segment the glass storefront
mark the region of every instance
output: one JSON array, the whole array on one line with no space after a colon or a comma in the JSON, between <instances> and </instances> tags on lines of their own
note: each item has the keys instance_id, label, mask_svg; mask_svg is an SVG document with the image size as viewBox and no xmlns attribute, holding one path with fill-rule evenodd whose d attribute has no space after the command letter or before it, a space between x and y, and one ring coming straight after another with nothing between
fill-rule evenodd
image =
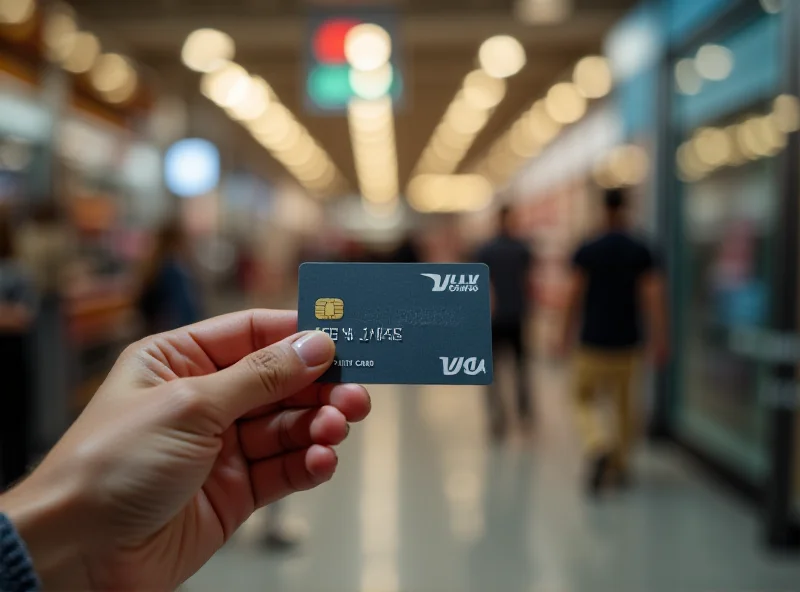
<instances>
[{"instance_id":1,"label":"glass storefront","mask_svg":"<svg viewBox=\"0 0 800 592\"><path fill-rule=\"evenodd\" d=\"M677 167L680 180L677 196L680 215L677 267L679 288L675 308L682 347L677 356L679 402L676 415L678 433L754 483L760 483L768 472L768 414L758 395L767 371L761 364L736 353L731 332L740 327L767 327L770 321L770 283L774 253L775 215L779 197L779 176L775 158L787 143L779 99L781 65L779 16L765 15L745 26L704 41L674 61L672 127L678 135Z\"/></svg>"}]
</instances>

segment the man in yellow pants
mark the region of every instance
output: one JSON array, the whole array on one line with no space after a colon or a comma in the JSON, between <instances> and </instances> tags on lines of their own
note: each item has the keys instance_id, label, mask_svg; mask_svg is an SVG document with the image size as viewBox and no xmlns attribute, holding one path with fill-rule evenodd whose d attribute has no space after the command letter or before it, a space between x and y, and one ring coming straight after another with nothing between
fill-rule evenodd
<instances>
[{"instance_id":1,"label":"man in yellow pants","mask_svg":"<svg viewBox=\"0 0 800 592\"><path fill-rule=\"evenodd\" d=\"M583 244L574 255L560 350L565 353L573 342L577 320L581 319L580 346L575 357L575 405L578 425L590 465L588 475L588 491L596 496L611 475L621 484L628 481L629 455L637 417L635 397L630 394L640 356L643 338L642 317L647 319L647 338L656 363L664 363L667 355L666 315L663 278L651 250L628 230L625 195L621 189L611 189L605 193L605 228L599 236ZM612 398L616 428L609 427L600 415L597 403L603 389Z\"/></svg>"}]
</instances>

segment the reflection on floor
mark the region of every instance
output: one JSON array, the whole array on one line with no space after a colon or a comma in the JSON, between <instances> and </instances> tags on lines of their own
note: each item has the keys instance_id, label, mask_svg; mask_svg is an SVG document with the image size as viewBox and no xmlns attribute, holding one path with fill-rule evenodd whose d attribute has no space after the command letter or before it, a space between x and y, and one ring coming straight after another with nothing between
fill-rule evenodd
<instances>
[{"instance_id":1,"label":"reflection on floor","mask_svg":"<svg viewBox=\"0 0 800 592\"><path fill-rule=\"evenodd\" d=\"M767 557L759 546L758 522L753 512L714 486L671 451L644 451L638 458L635 488L591 503L582 496L580 465L568 411L563 373L542 367L537 374L538 427L531 437L516 436L503 445L491 445L484 434L483 394L480 389L373 387L374 412L368 423L355 428L340 452L340 469L333 482L319 490L296 496L287 505L291 514L303 517L309 524L309 539L301 551L283 556L268 553L251 542L258 530L258 517L185 586L188 592L218 592L222 590L255 590L289 592L500 592L636 592L787 591L800 589L800 559Z\"/></svg>"}]
</instances>

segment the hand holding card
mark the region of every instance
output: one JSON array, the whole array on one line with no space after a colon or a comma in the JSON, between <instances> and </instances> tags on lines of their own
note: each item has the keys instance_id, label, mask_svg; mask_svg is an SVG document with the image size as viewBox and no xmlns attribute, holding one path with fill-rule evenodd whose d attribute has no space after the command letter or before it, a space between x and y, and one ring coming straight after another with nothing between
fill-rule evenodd
<instances>
[{"instance_id":1,"label":"hand holding card","mask_svg":"<svg viewBox=\"0 0 800 592\"><path fill-rule=\"evenodd\" d=\"M482 264L360 264L308 263L301 266L299 284L299 330L323 330L336 342L337 354L333 366L320 380L324 382L349 382L375 384L429 384L482 385L491 384L493 377L489 274L488 267Z\"/></svg>"}]
</instances>

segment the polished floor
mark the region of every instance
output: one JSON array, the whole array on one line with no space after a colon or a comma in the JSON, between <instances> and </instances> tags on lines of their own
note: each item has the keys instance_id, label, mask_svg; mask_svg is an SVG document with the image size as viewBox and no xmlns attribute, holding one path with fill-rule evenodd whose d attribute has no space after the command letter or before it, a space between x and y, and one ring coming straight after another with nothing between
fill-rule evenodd
<instances>
[{"instance_id":1,"label":"polished floor","mask_svg":"<svg viewBox=\"0 0 800 592\"><path fill-rule=\"evenodd\" d=\"M340 451L340 470L333 481L317 491L297 495L286 504L287 513L308 523L308 538L301 550L284 555L267 552L255 543L263 516L256 516L229 545L185 585L188 592L259 590L274 592L741 592L784 592L800 590L800 557L769 557L759 545L759 527L754 511L705 478L704 474L672 450L644 450L636 457L637 479L635 488L591 502L580 491L580 464L566 398L566 375L556 368L539 367L536 376L538 424L533 436L516 435L503 445L491 445L484 432L482 391L478 389L431 387L373 387L374 412L368 422L355 428Z\"/></svg>"}]
</instances>

